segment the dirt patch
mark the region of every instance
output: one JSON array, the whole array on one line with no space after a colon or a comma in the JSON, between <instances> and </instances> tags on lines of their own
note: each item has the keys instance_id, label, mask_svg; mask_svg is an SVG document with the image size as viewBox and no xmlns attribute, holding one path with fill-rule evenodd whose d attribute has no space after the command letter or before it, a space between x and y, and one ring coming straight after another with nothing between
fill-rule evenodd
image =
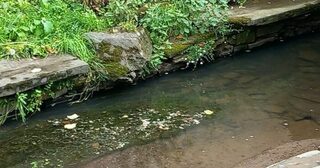
<instances>
[{"instance_id":1,"label":"dirt patch","mask_svg":"<svg viewBox=\"0 0 320 168\"><path fill-rule=\"evenodd\" d=\"M297 155L313 150L319 150L320 146L320 139L308 139L310 140L305 140L287 143L276 148L269 150L265 151L261 154L249 159L242 162L234 167L235 168L249 168L247 167L254 168L258 168L265 167L269 166L273 164Z\"/></svg>"}]
</instances>

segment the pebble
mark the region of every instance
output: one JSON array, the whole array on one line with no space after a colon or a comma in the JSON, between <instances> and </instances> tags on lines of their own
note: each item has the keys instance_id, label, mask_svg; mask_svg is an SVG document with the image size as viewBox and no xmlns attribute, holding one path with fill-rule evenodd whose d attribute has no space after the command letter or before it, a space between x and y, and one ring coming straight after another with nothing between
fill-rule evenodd
<instances>
[{"instance_id":1,"label":"pebble","mask_svg":"<svg viewBox=\"0 0 320 168\"><path fill-rule=\"evenodd\" d=\"M254 136L250 136L250 138L254 138Z\"/></svg>"},{"instance_id":2,"label":"pebble","mask_svg":"<svg viewBox=\"0 0 320 168\"><path fill-rule=\"evenodd\" d=\"M252 51L248 49L249 50L245 50L245 52L250 53Z\"/></svg>"},{"instance_id":3,"label":"pebble","mask_svg":"<svg viewBox=\"0 0 320 168\"><path fill-rule=\"evenodd\" d=\"M42 71L42 69L40 68L35 68L30 71L33 73L37 73Z\"/></svg>"},{"instance_id":4,"label":"pebble","mask_svg":"<svg viewBox=\"0 0 320 168\"><path fill-rule=\"evenodd\" d=\"M290 124L286 123L283 123L284 126L288 126Z\"/></svg>"}]
</instances>

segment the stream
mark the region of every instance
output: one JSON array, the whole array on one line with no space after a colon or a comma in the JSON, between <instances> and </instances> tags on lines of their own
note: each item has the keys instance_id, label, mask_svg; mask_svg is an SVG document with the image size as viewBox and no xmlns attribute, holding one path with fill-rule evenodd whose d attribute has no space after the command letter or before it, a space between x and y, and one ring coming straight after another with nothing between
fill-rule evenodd
<instances>
[{"instance_id":1,"label":"stream","mask_svg":"<svg viewBox=\"0 0 320 168\"><path fill-rule=\"evenodd\" d=\"M242 161L258 154L265 150L276 147L285 143L299 140L320 138L320 34L312 34L287 41L265 46L248 53L244 53L199 67L193 71L180 71L157 78L141 82L135 86L108 91L80 104L61 104L47 108L42 112L34 115L24 124L17 122L9 122L0 129L0 168L13 167L81 167L98 157L102 158L107 161L109 168L118 167L176 167L210 167L229 168ZM68 130L63 127L67 124L76 124L76 128ZM65 117L76 113L80 118L70 120Z\"/></svg>"}]
</instances>

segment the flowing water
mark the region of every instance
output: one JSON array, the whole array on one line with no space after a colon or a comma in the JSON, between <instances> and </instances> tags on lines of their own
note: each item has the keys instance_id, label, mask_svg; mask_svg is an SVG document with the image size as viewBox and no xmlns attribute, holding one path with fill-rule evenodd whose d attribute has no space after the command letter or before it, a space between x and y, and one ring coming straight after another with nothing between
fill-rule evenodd
<instances>
[{"instance_id":1,"label":"flowing water","mask_svg":"<svg viewBox=\"0 0 320 168\"><path fill-rule=\"evenodd\" d=\"M283 43L279 43L261 48L251 53L243 53L199 68L194 71L182 71L140 83L136 86L124 89L111 91L80 104L69 105L63 104L48 108L43 112L35 115L25 124L9 123L0 129L0 167L52 167L73 166L78 167L99 156L106 162L100 162L110 167L211 167L228 168L267 149L271 148L293 141L320 137L320 34L313 34ZM65 130L63 125L77 122L77 127L72 130ZM75 113L79 116L77 120L69 120L64 117ZM214 115L203 113L204 109L212 111ZM102 166L95 162L88 167Z\"/></svg>"}]
</instances>

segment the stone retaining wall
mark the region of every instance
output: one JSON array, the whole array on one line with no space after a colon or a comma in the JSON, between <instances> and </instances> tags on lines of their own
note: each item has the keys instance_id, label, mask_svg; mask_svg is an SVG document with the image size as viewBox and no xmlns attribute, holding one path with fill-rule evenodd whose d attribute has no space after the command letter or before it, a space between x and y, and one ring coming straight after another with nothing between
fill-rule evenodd
<instances>
[{"instance_id":1,"label":"stone retaining wall","mask_svg":"<svg viewBox=\"0 0 320 168\"><path fill-rule=\"evenodd\" d=\"M222 39L217 40L215 45L214 56L217 58L221 58L231 56L241 51L250 51L255 48L262 46L268 43L279 41L283 41L286 39L304 34L313 32L320 31L320 11L312 10L311 12L298 16L284 20L277 21L269 24L262 25L250 26L239 24L234 24L232 28L236 30ZM169 57L160 69L159 73L164 73L168 71L172 71L186 67L187 63L185 59L181 59L182 55L177 54Z\"/></svg>"},{"instance_id":2,"label":"stone retaining wall","mask_svg":"<svg viewBox=\"0 0 320 168\"><path fill-rule=\"evenodd\" d=\"M255 26L246 26L238 27L241 31L232 35L227 38L226 43L223 44L217 47L217 55L224 56L232 54L241 51L246 50L250 50L254 48L259 47L267 43L277 41L281 41L288 38L300 35L307 33L318 31L320 30L320 11L315 11L317 12L308 13L301 16L296 17L285 20L275 22L270 24Z\"/></svg>"}]
</instances>

